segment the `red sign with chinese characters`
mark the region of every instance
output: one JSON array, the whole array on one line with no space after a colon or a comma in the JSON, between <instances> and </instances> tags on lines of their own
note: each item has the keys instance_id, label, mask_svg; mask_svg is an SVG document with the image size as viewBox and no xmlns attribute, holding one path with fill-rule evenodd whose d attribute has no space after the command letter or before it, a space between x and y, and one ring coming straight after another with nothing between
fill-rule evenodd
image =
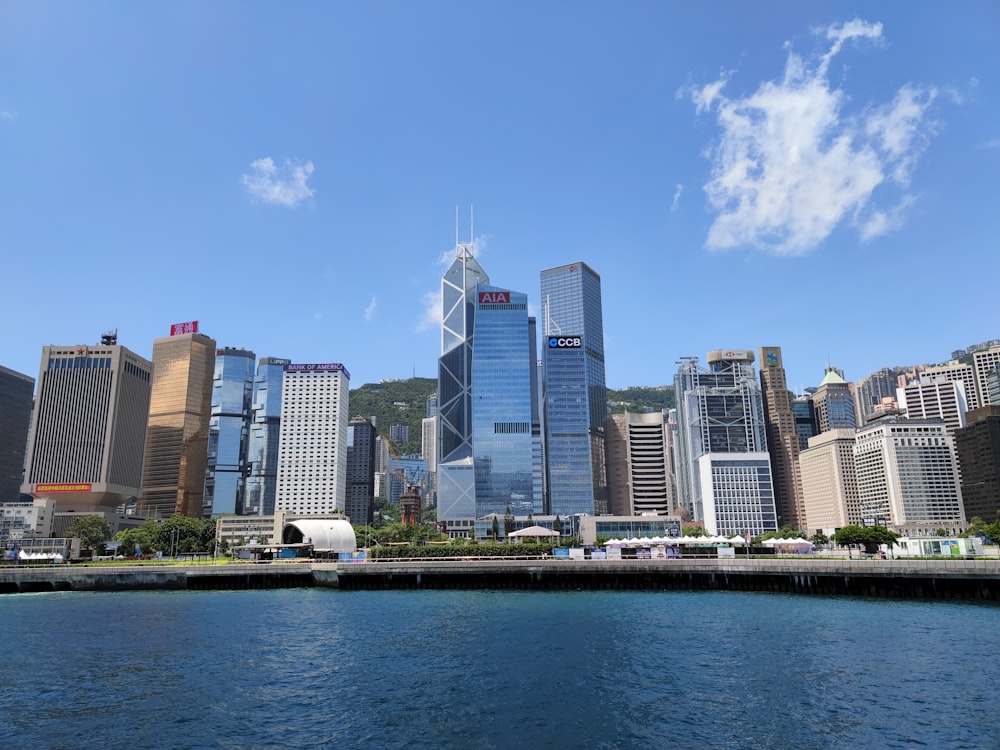
<instances>
[{"instance_id":1,"label":"red sign with chinese characters","mask_svg":"<svg viewBox=\"0 0 1000 750\"><path fill-rule=\"evenodd\" d=\"M198 333L198 320L171 325L171 330L170 335L173 336L191 333Z\"/></svg>"}]
</instances>

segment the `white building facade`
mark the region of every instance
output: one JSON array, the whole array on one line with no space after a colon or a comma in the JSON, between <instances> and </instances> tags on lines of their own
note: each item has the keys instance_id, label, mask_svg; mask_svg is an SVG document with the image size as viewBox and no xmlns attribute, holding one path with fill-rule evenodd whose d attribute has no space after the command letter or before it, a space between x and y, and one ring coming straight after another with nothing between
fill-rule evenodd
<instances>
[{"instance_id":1,"label":"white building facade","mask_svg":"<svg viewBox=\"0 0 1000 750\"><path fill-rule=\"evenodd\" d=\"M342 363L324 364L290 364L285 366L282 385L281 419L275 509L296 516L325 515L343 511L346 501L348 416L350 375Z\"/></svg>"}]
</instances>

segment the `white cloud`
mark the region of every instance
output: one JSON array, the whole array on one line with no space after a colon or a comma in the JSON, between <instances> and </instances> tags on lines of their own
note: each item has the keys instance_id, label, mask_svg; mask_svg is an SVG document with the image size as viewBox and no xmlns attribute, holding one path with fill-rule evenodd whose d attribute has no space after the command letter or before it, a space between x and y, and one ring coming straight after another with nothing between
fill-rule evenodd
<instances>
[{"instance_id":1,"label":"white cloud","mask_svg":"<svg viewBox=\"0 0 1000 750\"><path fill-rule=\"evenodd\" d=\"M419 333L431 330L440 330L442 323L442 299L440 291L433 291L431 292L426 292L423 297L424 309L423 315L417 324L416 329Z\"/></svg>"},{"instance_id":2,"label":"white cloud","mask_svg":"<svg viewBox=\"0 0 1000 750\"><path fill-rule=\"evenodd\" d=\"M1000 138L994 138L985 142L978 144L978 148L984 148L988 149L995 148L1000 148Z\"/></svg>"},{"instance_id":3,"label":"white cloud","mask_svg":"<svg viewBox=\"0 0 1000 750\"><path fill-rule=\"evenodd\" d=\"M12 119L16 118L18 114L16 111L5 109L0 109L0 120Z\"/></svg>"},{"instance_id":4,"label":"white cloud","mask_svg":"<svg viewBox=\"0 0 1000 750\"><path fill-rule=\"evenodd\" d=\"M679 183L675 185L675 190L670 210L671 213L676 212L679 206L679 200L684 190L684 186Z\"/></svg>"},{"instance_id":5,"label":"white cloud","mask_svg":"<svg viewBox=\"0 0 1000 750\"><path fill-rule=\"evenodd\" d=\"M313 162L309 161L303 164L287 160L279 168L269 156L251 162L251 172L242 175L242 182L253 199L265 203L293 207L304 200L313 196L314 192L306 183L314 170Z\"/></svg>"},{"instance_id":6,"label":"white cloud","mask_svg":"<svg viewBox=\"0 0 1000 750\"><path fill-rule=\"evenodd\" d=\"M891 102L852 114L844 111L850 99L842 89L832 87L826 73L833 58L850 39L881 41L882 25L857 19L816 32L833 43L819 58L806 59L789 51L782 79L762 82L757 90L744 97L729 99L723 90L731 74L690 93L697 112L715 111L721 138L708 153L712 163L711 179L705 188L711 208L717 213L705 243L710 250L750 246L777 254L798 255L814 249L842 222L850 223L867 239L901 226L902 212L912 199L904 198L896 208L886 211L874 204L873 193L880 187L906 188L915 165L935 130L927 112L938 93L934 88L905 84Z\"/></svg>"},{"instance_id":7,"label":"white cloud","mask_svg":"<svg viewBox=\"0 0 1000 750\"><path fill-rule=\"evenodd\" d=\"M370 302L367 306L364 311L364 318L366 321L370 321L374 314L376 309L377 303L375 295L373 295Z\"/></svg>"}]
</instances>

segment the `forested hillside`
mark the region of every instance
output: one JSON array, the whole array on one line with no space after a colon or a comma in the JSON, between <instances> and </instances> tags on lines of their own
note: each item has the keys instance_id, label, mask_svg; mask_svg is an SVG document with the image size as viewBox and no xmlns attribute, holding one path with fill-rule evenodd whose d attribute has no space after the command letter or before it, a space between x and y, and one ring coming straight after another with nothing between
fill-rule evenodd
<instances>
[{"instance_id":1,"label":"forested hillside","mask_svg":"<svg viewBox=\"0 0 1000 750\"><path fill-rule=\"evenodd\" d=\"M379 434L389 437L389 427L394 424L407 425L410 429L410 437L407 442L393 444L397 454L402 455L421 452L421 421L426 415L426 400L437 390L437 380L430 378L411 378L404 380L398 380L367 384L350 391L350 416L376 416ZM655 411L675 407L673 386L637 387L622 389L607 389L608 408L611 412L620 413L627 410L632 412Z\"/></svg>"}]
</instances>

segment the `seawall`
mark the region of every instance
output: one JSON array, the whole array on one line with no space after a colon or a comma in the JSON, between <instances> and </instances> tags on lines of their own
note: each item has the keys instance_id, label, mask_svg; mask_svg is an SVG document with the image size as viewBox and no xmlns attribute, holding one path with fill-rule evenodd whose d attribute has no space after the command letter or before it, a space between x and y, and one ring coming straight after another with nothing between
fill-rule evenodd
<instances>
[{"instance_id":1,"label":"seawall","mask_svg":"<svg viewBox=\"0 0 1000 750\"><path fill-rule=\"evenodd\" d=\"M580 590L704 590L753 591L916 599L957 599L1000 601L1000 559L950 560L850 560L761 558L757 559L659 560L432 560L353 563L292 563L177 566L0 568L0 593L51 591L113 591L165 589L198 590L294 588L315 586L348 590L425 589Z\"/></svg>"}]
</instances>

